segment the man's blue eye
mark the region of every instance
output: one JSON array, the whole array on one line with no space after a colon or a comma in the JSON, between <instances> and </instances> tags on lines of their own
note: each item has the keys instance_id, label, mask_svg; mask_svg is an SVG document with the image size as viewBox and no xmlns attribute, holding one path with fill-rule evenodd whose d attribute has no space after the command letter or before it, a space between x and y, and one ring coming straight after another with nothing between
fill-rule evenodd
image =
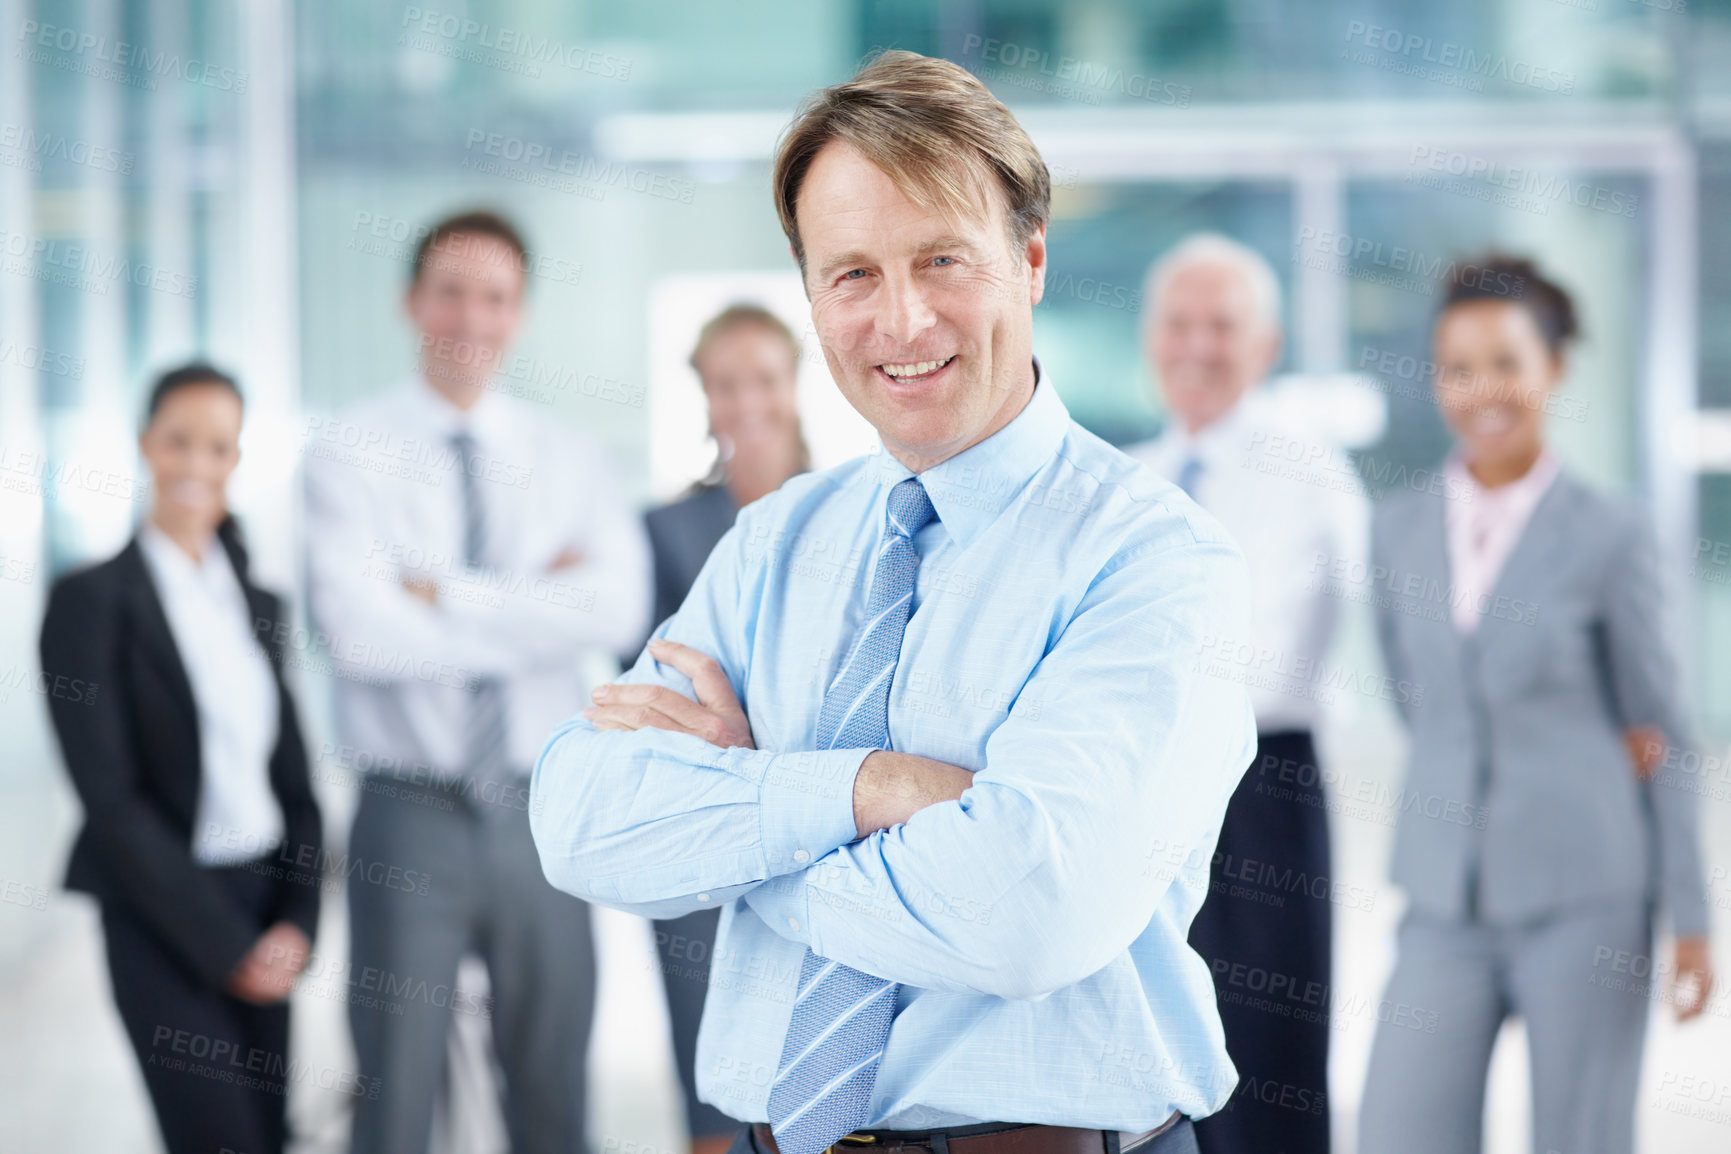
<instances>
[{"instance_id":1,"label":"man's blue eye","mask_svg":"<svg viewBox=\"0 0 1731 1154\"><path fill-rule=\"evenodd\" d=\"M941 262L947 262L954 263L956 258L944 256L934 258L933 264L937 264Z\"/></svg>"},{"instance_id":2,"label":"man's blue eye","mask_svg":"<svg viewBox=\"0 0 1731 1154\"><path fill-rule=\"evenodd\" d=\"M864 276L866 272L862 269L854 269L844 274L844 279L854 279L858 276Z\"/></svg>"}]
</instances>

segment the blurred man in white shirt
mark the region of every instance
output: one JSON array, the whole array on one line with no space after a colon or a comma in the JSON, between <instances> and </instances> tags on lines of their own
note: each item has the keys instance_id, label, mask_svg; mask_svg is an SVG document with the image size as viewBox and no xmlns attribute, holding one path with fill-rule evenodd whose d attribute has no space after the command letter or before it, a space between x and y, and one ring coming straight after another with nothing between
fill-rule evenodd
<instances>
[{"instance_id":1,"label":"blurred man in white shirt","mask_svg":"<svg viewBox=\"0 0 1731 1154\"><path fill-rule=\"evenodd\" d=\"M1282 350L1280 286L1273 270L1256 252L1221 235L1203 234L1185 240L1151 266L1144 295L1143 340L1169 414L1161 436L1124 450L1180 486L1224 524L1245 554L1252 576L1252 637L1221 639L1203 659L1246 681L1258 723L1258 753L1230 802L1211 868L1210 891L1190 930L1190 943L1211 964L1228 1050L1241 1076L1230 1106L1195 1125L1202 1154L1328 1154L1327 1079L1332 881L1325 796L1312 738L1321 688L1315 678L1335 629L1340 603L1315 575L1361 554L1365 506L1345 454L1324 452L1342 468L1299 470L1279 468L1293 433L1278 426L1260 388Z\"/></svg>"},{"instance_id":2,"label":"blurred man in white shirt","mask_svg":"<svg viewBox=\"0 0 1731 1154\"><path fill-rule=\"evenodd\" d=\"M376 1098L356 1099L355 1154L426 1151L453 1012L490 1015L513 1151L569 1152L583 1148L587 1048L594 1007L595 968L588 907L546 883L529 831L527 775L548 732L587 699L586 662L634 643L648 626L649 557L638 518L617 492L611 469L596 446L557 419L496 391L495 376L522 319L528 253L513 226L489 212L447 218L421 239L405 303L420 338L420 361L410 378L333 418L310 421L306 450L312 610L339 673L335 700L341 757L365 776L347 864L352 952L350 1015L361 1071L381 1089ZM488 962L491 1006L451 997L459 959L472 949Z\"/></svg>"}]
</instances>

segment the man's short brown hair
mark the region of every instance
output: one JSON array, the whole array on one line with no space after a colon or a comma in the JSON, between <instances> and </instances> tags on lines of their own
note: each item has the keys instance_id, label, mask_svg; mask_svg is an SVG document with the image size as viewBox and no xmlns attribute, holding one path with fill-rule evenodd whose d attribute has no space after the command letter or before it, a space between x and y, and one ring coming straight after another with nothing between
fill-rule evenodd
<instances>
[{"instance_id":1,"label":"man's short brown hair","mask_svg":"<svg viewBox=\"0 0 1731 1154\"><path fill-rule=\"evenodd\" d=\"M411 269L410 286L420 283L424 262L431 253L457 250L461 246L453 242L460 236L476 236L492 238L502 242L512 250L518 267L526 276L529 268L528 251L520 233L514 225L501 214L487 209L473 209L449 216L439 221L420 240L416 248Z\"/></svg>"},{"instance_id":2,"label":"man's short brown hair","mask_svg":"<svg viewBox=\"0 0 1731 1154\"><path fill-rule=\"evenodd\" d=\"M778 146L772 179L778 214L803 273L806 259L796 220L796 198L815 155L832 140L844 141L882 170L905 196L924 207L958 216L977 215L988 202L988 177L995 178L1006 202L1012 243L1020 248L1050 217L1050 176L1038 150L1007 108L972 74L952 62L897 50L876 55L849 80L814 93L803 102Z\"/></svg>"}]
</instances>

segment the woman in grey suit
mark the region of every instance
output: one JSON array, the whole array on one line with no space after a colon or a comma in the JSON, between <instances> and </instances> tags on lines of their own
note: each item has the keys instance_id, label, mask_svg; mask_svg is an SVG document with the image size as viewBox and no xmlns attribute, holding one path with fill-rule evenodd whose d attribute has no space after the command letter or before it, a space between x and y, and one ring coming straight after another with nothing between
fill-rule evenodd
<instances>
[{"instance_id":1,"label":"woman in grey suit","mask_svg":"<svg viewBox=\"0 0 1731 1154\"><path fill-rule=\"evenodd\" d=\"M771 312L757 305L735 304L711 319L702 329L690 362L704 389L717 456L709 472L682 499L648 512L645 519L653 550L655 583L654 624L659 624L678 609L714 546L733 524L740 508L771 492L810 464L795 404L800 347L791 330ZM696 1039L702 1013L719 910L703 910L674 919L656 920L655 934L672 1030L676 1062L685 1093L687 1119L695 1154L722 1154L738 1132L739 1122L696 1098L694 1074Z\"/></svg>"},{"instance_id":2,"label":"woman in grey suit","mask_svg":"<svg viewBox=\"0 0 1731 1154\"><path fill-rule=\"evenodd\" d=\"M1412 741L1394 849L1393 880L1409 894L1394 970L1380 1010L1359 1126L1361 1154L1478 1151L1487 1070L1499 1027L1511 1014L1524 1019L1530 1050L1534 1150L1626 1154L1633 1146L1635 1100L1649 999L1664 998L1686 1019L1702 1011L1711 989L1706 898L1697 839L1696 794L1681 767L1692 741L1662 629L1656 544L1640 511L1580 484L1544 447L1544 426L1577 324L1569 297L1527 261L1494 258L1458 266L1434 328L1434 392L1457 446L1439 471L1380 504L1372 536L1379 640ZM1662 904L1676 938L1672 963L1652 964L1654 912Z\"/></svg>"}]
</instances>

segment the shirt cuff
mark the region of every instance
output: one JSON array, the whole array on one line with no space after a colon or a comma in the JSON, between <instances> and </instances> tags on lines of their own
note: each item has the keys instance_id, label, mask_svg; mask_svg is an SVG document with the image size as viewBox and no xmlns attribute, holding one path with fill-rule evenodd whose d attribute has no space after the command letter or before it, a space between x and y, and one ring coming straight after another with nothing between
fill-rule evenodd
<instances>
[{"instance_id":1,"label":"shirt cuff","mask_svg":"<svg viewBox=\"0 0 1731 1154\"><path fill-rule=\"evenodd\" d=\"M875 749L856 749L779 753L736 747L723 750L714 765L758 785L760 842L771 876L801 870L831 851L857 839L853 802L854 782L862 761Z\"/></svg>"},{"instance_id":2,"label":"shirt cuff","mask_svg":"<svg viewBox=\"0 0 1731 1154\"><path fill-rule=\"evenodd\" d=\"M818 953L810 922L809 889L806 873L802 870L771 879L749 891L743 899L771 931L780 937L808 947Z\"/></svg>"}]
</instances>

